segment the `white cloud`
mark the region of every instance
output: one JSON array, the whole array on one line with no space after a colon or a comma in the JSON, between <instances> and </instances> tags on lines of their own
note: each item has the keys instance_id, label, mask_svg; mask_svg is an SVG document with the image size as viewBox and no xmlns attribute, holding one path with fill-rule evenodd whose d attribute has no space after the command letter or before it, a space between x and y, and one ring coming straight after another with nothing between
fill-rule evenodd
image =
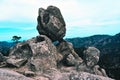
<instances>
[{"instance_id":1,"label":"white cloud","mask_svg":"<svg viewBox=\"0 0 120 80\"><path fill-rule=\"evenodd\" d=\"M115 24L119 22L119 19L117 22L115 19L116 18L119 16L120 12L120 4L119 6L120 0L90 0L92 1L84 0L51 0L18 0L20 1L14 0L3 0L1 1L0 2L0 10L1 14L0 15L0 21L6 21L23 22L36 22L38 9L39 7L48 8L46 7L50 5L54 5L58 7L59 7L63 15L66 22L67 26L73 26L90 25L100 25ZM114 21L113 19L114 18ZM107 21L108 20L110 21Z\"/></svg>"},{"instance_id":2,"label":"white cloud","mask_svg":"<svg viewBox=\"0 0 120 80\"><path fill-rule=\"evenodd\" d=\"M120 24L120 20L116 20L104 21L95 21L88 19L84 19L86 20L76 21L70 22L66 25L70 27L71 27L75 26L73 27L81 26L79 27L89 26L87 27L92 26L98 27L96 26L102 26L111 25Z\"/></svg>"},{"instance_id":3,"label":"white cloud","mask_svg":"<svg viewBox=\"0 0 120 80\"><path fill-rule=\"evenodd\" d=\"M93 25L103 26L110 25L120 24L120 20L116 21L112 21L102 22L97 22Z\"/></svg>"},{"instance_id":4,"label":"white cloud","mask_svg":"<svg viewBox=\"0 0 120 80\"><path fill-rule=\"evenodd\" d=\"M29 0L22 0L18 1L14 0L11 0L7 1L9 0L4 0L4 1L0 3L0 11L2 12L0 16L0 20L4 20L2 21L6 20L15 21L23 21L24 22L25 21L34 19L34 16L36 16L37 12L35 12L35 10L34 7L35 9L34 5L36 5L31 3L34 2L34 1L31 0L32 2L27 1Z\"/></svg>"},{"instance_id":5,"label":"white cloud","mask_svg":"<svg viewBox=\"0 0 120 80\"><path fill-rule=\"evenodd\" d=\"M86 0L88 1L84 0L86 1L78 0L51 0L53 1L49 0L18 0L20 1L14 0L4 0L0 2L0 11L2 12L0 16L1 21L3 19L7 20L5 19L10 19L14 18L20 20L18 19L23 20L20 18L26 19L27 17L28 21L30 19L36 19L37 15L37 11L39 7L43 7L45 8L50 5L54 5L60 8L62 12L64 17L65 17L66 21L75 20L81 20L87 18L101 18L110 17L111 15L115 15L120 13L119 8L120 10L120 4L119 6L120 1L118 0L97 0L99 1L92 0L90 1Z\"/></svg>"}]
</instances>

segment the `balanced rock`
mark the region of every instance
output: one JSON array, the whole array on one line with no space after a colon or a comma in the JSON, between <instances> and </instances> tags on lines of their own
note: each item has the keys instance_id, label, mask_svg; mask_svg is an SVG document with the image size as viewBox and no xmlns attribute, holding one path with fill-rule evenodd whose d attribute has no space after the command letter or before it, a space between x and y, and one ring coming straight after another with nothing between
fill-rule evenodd
<instances>
[{"instance_id":1,"label":"balanced rock","mask_svg":"<svg viewBox=\"0 0 120 80\"><path fill-rule=\"evenodd\" d=\"M60 40L64 37L66 32L66 27L65 29L66 24L65 23L62 15L59 9L60 8L58 8L54 6L49 6L46 10L42 8L39 8L39 10L38 15L39 13L37 20L38 22L37 29L39 33L39 34L48 36L52 41Z\"/></svg>"}]
</instances>

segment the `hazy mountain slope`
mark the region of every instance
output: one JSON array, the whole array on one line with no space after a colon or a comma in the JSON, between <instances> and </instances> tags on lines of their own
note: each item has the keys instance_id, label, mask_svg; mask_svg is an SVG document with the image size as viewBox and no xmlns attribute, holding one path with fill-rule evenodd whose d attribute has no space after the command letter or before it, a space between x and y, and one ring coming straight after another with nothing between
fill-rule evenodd
<instances>
[{"instance_id":1,"label":"hazy mountain slope","mask_svg":"<svg viewBox=\"0 0 120 80\"><path fill-rule=\"evenodd\" d=\"M106 35L96 35L92 36L83 38L67 38L66 40L74 44L72 45L76 48L82 47L85 46L93 46L99 42L100 42L112 36Z\"/></svg>"},{"instance_id":2,"label":"hazy mountain slope","mask_svg":"<svg viewBox=\"0 0 120 80\"><path fill-rule=\"evenodd\" d=\"M117 34L114 36L112 36L106 39L101 41L95 45L99 50L100 48L101 54L120 54L120 33L118 34Z\"/></svg>"}]
</instances>

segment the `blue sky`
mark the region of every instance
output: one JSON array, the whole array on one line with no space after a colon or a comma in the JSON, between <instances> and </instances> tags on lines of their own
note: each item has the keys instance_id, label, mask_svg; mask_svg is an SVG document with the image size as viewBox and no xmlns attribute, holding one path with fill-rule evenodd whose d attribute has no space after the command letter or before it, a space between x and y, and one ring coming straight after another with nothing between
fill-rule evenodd
<instances>
[{"instance_id":1,"label":"blue sky","mask_svg":"<svg viewBox=\"0 0 120 80\"><path fill-rule=\"evenodd\" d=\"M37 24L38 8L43 7L43 8L47 8L47 6L52 5L59 7L61 11L65 21L67 30L65 38L80 37L84 37L93 35L98 34L104 34L115 35L115 34L120 32L120 0L51 0L18 0L0 0L0 41L6 40L4 41L10 41L12 37L12 36L16 35L21 36L23 40L32 38L33 37L38 35L38 33L36 29Z\"/></svg>"}]
</instances>

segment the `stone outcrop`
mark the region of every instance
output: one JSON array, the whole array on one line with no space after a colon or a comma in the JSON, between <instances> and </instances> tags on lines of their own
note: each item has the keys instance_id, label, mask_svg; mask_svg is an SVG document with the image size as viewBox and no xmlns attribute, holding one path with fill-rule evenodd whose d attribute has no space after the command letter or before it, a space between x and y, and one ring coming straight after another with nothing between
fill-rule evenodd
<instances>
[{"instance_id":1,"label":"stone outcrop","mask_svg":"<svg viewBox=\"0 0 120 80\"><path fill-rule=\"evenodd\" d=\"M74 72L76 71L66 72L62 73L57 71L55 71L51 74L51 78L50 76L49 80L114 80L107 77L103 77L98 75L91 74L86 72Z\"/></svg>"},{"instance_id":2,"label":"stone outcrop","mask_svg":"<svg viewBox=\"0 0 120 80\"><path fill-rule=\"evenodd\" d=\"M46 10L42 8L39 9L38 24L37 28L40 35L26 41L18 43L13 47L10 49L10 53L8 57L6 58L5 59L5 64L3 68L6 68L4 69L0 69L0 79L5 80L82 80L80 79L89 80L113 80L109 78L108 78L104 70L100 68L97 64L99 60L99 56L100 52L99 50L93 47L89 47L85 50L83 52L83 59L75 52L73 47L71 43L64 40L63 37L64 37L66 32L65 23L60 11L57 7L51 6L49 6ZM4 56L0 54L0 59L3 63ZM58 44L54 45L52 42L54 41L58 41ZM12 71L8 70L11 69ZM30 77L32 78L27 78Z\"/></svg>"},{"instance_id":3,"label":"stone outcrop","mask_svg":"<svg viewBox=\"0 0 120 80\"><path fill-rule=\"evenodd\" d=\"M39 13L38 17L37 21L38 21L37 29L39 33L39 34L48 36L52 41L60 40L65 36L66 30L65 25L66 27L64 20L60 11L59 8L58 8L54 6L50 6L46 9L40 8L39 9L38 15Z\"/></svg>"},{"instance_id":4,"label":"stone outcrop","mask_svg":"<svg viewBox=\"0 0 120 80\"><path fill-rule=\"evenodd\" d=\"M107 77L103 77L98 75L94 75L89 73L83 72L79 72L79 73L75 71L70 71L69 69L69 72L60 72L57 70L53 70L53 72L51 73L43 74L38 76L27 78L29 77L25 77L25 76L14 71L7 69L2 69L4 68L0 69L0 80L114 80L112 79Z\"/></svg>"}]
</instances>

